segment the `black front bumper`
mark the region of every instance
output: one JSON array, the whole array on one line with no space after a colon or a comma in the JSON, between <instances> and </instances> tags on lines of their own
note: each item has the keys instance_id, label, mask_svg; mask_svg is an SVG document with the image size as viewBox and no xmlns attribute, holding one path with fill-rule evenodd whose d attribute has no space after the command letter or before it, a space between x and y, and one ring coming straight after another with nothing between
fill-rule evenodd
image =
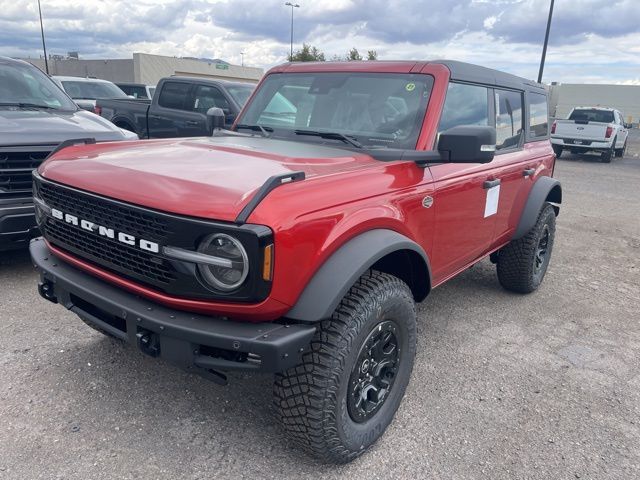
<instances>
[{"instance_id":1,"label":"black front bumper","mask_svg":"<svg viewBox=\"0 0 640 480\"><path fill-rule=\"evenodd\" d=\"M96 326L114 336L134 345L145 353L162 358L188 371L194 372L223 383L226 379L220 372L235 370L271 372L281 372L301 362L301 354L307 350L315 331L315 326L293 324L236 322L223 318L210 317L168 308L144 299L111 285L67 264L55 257L41 238L35 238L30 245L30 253L35 266L40 272L39 293L46 299L63 305L89 323Z\"/></svg>"},{"instance_id":2,"label":"black front bumper","mask_svg":"<svg viewBox=\"0 0 640 480\"><path fill-rule=\"evenodd\" d=\"M26 247L29 241L37 231L34 207L31 199L19 200L8 202L1 201L0 205L0 251L17 249Z\"/></svg>"}]
</instances>

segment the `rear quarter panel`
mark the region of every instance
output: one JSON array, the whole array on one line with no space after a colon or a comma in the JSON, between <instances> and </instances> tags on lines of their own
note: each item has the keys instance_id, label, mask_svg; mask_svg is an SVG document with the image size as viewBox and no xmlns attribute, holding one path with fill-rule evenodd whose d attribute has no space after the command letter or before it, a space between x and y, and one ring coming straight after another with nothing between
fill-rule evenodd
<instances>
[{"instance_id":1,"label":"rear quarter panel","mask_svg":"<svg viewBox=\"0 0 640 480\"><path fill-rule=\"evenodd\" d=\"M510 241L518 225L525 205L532 188L536 180L542 176L552 177L555 163L555 156L549 141L547 139L534 142L526 143L516 164L518 174L522 176L521 169L526 168L533 168L536 172L527 178L522 180L522 187L518 191L510 205L501 215L506 217L506 230L497 233L493 243L493 249L500 247Z\"/></svg>"},{"instance_id":2,"label":"rear quarter panel","mask_svg":"<svg viewBox=\"0 0 640 480\"><path fill-rule=\"evenodd\" d=\"M120 126L124 125L128 125L133 128L140 138L148 138L147 121L147 113L150 107L150 101L142 99L140 100L118 99L97 100L97 106L101 107L101 116Z\"/></svg>"}]
</instances>

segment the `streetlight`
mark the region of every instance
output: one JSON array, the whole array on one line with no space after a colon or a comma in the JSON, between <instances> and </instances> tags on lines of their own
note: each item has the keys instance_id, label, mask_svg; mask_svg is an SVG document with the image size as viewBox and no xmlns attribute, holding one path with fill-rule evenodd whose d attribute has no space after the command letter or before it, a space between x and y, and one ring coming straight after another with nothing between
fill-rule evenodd
<instances>
[{"instance_id":1,"label":"streetlight","mask_svg":"<svg viewBox=\"0 0 640 480\"><path fill-rule=\"evenodd\" d=\"M240 52L241 58L241 66L244 66L244 52Z\"/></svg>"},{"instance_id":2,"label":"streetlight","mask_svg":"<svg viewBox=\"0 0 640 480\"><path fill-rule=\"evenodd\" d=\"M44 54L45 65L45 69L48 76L49 73L47 55L45 41L43 25L41 9L40 2L40 0L38 0L38 6L40 22L41 30L41 35Z\"/></svg>"},{"instance_id":3,"label":"streetlight","mask_svg":"<svg viewBox=\"0 0 640 480\"><path fill-rule=\"evenodd\" d=\"M293 59L293 16L294 8L298 8L301 6L298 4L294 4L290 2L286 2L285 5L291 7L291 30L290 51L290 61L294 60Z\"/></svg>"},{"instance_id":4,"label":"streetlight","mask_svg":"<svg viewBox=\"0 0 640 480\"><path fill-rule=\"evenodd\" d=\"M546 56L547 47L549 38L550 28L552 19L554 4L554 0L551 0L548 19L545 36L541 60L538 77L538 83L542 82L543 73Z\"/></svg>"}]
</instances>

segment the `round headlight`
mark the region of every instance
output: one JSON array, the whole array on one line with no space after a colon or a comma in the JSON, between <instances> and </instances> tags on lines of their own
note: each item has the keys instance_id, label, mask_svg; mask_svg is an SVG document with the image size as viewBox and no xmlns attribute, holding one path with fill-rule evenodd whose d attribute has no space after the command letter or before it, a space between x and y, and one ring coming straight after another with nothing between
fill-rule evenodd
<instances>
[{"instance_id":1,"label":"round headlight","mask_svg":"<svg viewBox=\"0 0 640 480\"><path fill-rule=\"evenodd\" d=\"M197 251L211 257L211 262L203 263L198 264L198 269L204 281L214 288L225 292L234 290L241 286L248 274L249 268L248 256L242 244L236 239L228 235L219 233L207 236L200 244Z\"/></svg>"}]
</instances>

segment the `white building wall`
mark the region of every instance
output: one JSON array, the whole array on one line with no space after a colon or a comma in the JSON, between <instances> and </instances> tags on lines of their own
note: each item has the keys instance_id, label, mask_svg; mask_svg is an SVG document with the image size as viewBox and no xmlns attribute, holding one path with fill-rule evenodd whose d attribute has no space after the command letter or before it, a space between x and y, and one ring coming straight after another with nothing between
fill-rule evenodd
<instances>
[{"instance_id":1,"label":"white building wall","mask_svg":"<svg viewBox=\"0 0 640 480\"><path fill-rule=\"evenodd\" d=\"M48 60L49 71L50 75L100 78L114 82L134 82L133 60L129 59L82 60L72 59L54 59L52 58ZM26 58L25 60L45 71L45 63L44 59Z\"/></svg>"},{"instance_id":2,"label":"white building wall","mask_svg":"<svg viewBox=\"0 0 640 480\"><path fill-rule=\"evenodd\" d=\"M133 59L113 59L97 60L71 59L49 60L49 71L51 75L57 75L100 78L114 82L133 82L151 85L156 85L161 78L173 75L196 76L243 82L257 83L263 75L263 69L259 68L209 62L198 60L138 53L133 53ZM26 60L45 71L45 64L44 59L27 58Z\"/></svg>"},{"instance_id":3,"label":"white building wall","mask_svg":"<svg viewBox=\"0 0 640 480\"><path fill-rule=\"evenodd\" d=\"M595 106L616 108L621 111L626 122L636 124L640 122L640 86L632 85L583 84L559 84L551 86L550 107L550 116L557 118L566 118L572 109L577 106Z\"/></svg>"},{"instance_id":4,"label":"white building wall","mask_svg":"<svg viewBox=\"0 0 640 480\"><path fill-rule=\"evenodd\" d=\"M138 53L134 53L133 58L135 82L154 85L162 78L173 75L196 76L234 81L257 83L263 75L263 70L259 68L209 62L198 60L179 58Z\"/></svg>"}]
</instances>

